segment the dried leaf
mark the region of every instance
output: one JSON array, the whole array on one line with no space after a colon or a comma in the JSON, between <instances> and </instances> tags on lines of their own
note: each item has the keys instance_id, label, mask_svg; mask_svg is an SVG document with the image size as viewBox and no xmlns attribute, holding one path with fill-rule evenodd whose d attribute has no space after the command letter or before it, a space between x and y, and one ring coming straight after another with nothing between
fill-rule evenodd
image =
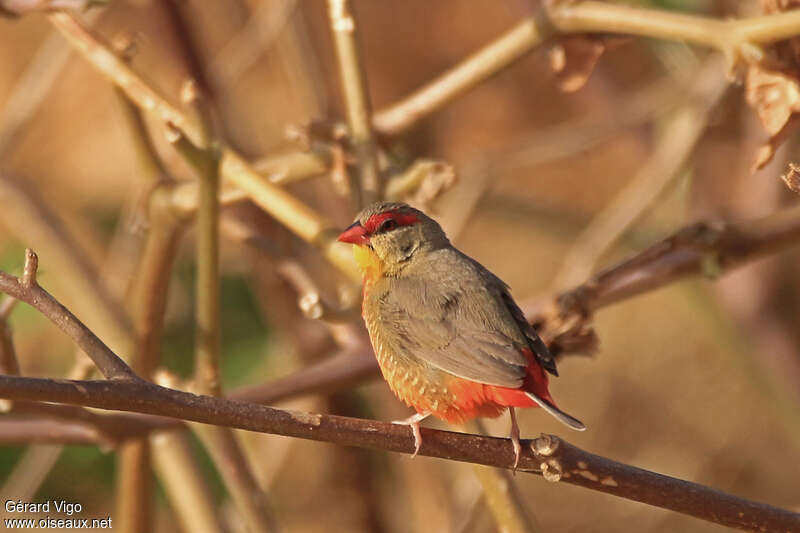
<instances>
[{"instance_id":1,"label":"dried leaf","mask_svg":"<svg viewBox=\"0 0 800 533\"><path fill-rule=\"evenodd\" d=\"M782 144L797 127L798 122L796 113L800 112L800 79L794 74L778 70L772 70L755 62L748 67L745 93L748 104L755 109L765 129L769 135L769 139L758 151L752 167L753 171L761 169L771 161L778 146Z\"/></svg>"},{"instance_id":2,"label":"dried leaf","mask_svg":"<svg viewBox=\"0 0 800 533\"><path fill-rule=\"evenodd\" d=\"M800 38L794 38L776 43L764 51L765 60L749 63L746 78L746 99L749 105L755 109L764 127L769 135L769 139L758 151L752 167L753 171L761 169L771 161L778 146L782 144L797 127L795 118L800 110ZM772 14L800 8L800 0L761 0L762 11L766 14Z\"/></svg>"},{"instance_id":3,"label":"dried leaf","mask_svg":"<svg viewBox=\"0 0 800 533\"><path fill-rule=\"evenodd\" d=\"M789 168L787 172L782 176L782 179L789 189L795 193L800 194L800 167L793 163L789 163Z\"/></svg>"},{"instance_id":4,"label":"dried leaf","mask_svg":"<svg viewBox=\"0 0 800 533\"><path fill-rule=\"evenodd\" d=\"M767 132L773 136L780 132L793 113L800 110L800 80L791 74L766 68L760 64L753 64L748 68L746 83L746 100L757 112Z\"/></svg>"}]
</instances>

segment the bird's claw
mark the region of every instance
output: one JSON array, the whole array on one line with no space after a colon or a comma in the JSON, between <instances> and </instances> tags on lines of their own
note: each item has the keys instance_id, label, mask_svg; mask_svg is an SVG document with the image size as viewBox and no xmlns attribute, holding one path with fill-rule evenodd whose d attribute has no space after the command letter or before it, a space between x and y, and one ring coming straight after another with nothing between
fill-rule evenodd
<instances>
[{"instance_id":1,"label":"bird's claw","mask_svg":"<svg viewBox=\"0 0 800 533\"><path fill-rule=\"evenodd\" d=\"M514 409L512 406L509 410L512 424L511 423L510 437L515 456L515 460L512 469L512 473L515 474L519 461L521 452L520 435L519 427L516 418L516 414Z\"/></svg>"},{"instance_id":2,"label":"bird's claw","mask_svg":"<svg viewBox=\"0 0 800 533\"><path fill-rule=\"evenodd\" d=\"M420 427L420 422L431 414L429 413L418 413L402 420L392 421L393 424L410 426L414 440L415 450L411 457L412 459L417 456L422 443L422 439Z\"/></svg>"}]
</instances>

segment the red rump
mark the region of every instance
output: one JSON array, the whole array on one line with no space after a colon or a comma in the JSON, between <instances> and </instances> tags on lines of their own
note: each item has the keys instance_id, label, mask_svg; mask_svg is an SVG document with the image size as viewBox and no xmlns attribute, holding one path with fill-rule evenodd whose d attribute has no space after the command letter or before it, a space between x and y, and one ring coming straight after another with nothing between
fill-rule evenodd
<instances>
[{"instance_id":1,"label":"red rump","mask_svg":"<svg viewBox=\"0 0 800 533\"><path fill-rule=\"evenodd\" d=\"M503 413L507 407L538 407L537 403L530 398L526 393L532 393L554 406L556 405L548 390L548 377L529 349L521 350L529 362L527 373L522 386L518 389L489 385L454 377L448 382L448 386L455 394L453 405L432 407L424 398L417 396L409 403L414 405L417 410L430 411L435 415L451 423L460 423L475 417L496 417Z\"/></svg>"},{"instance_id":2,"label":"red rump","mask_svg":"<svg viewBox=\"0 0 800 533\"><path fill-rule=\"evenodd\" d=\"M549 403L555 406L556 405L549 392L548 387L548 378L542 367L539 365L530 349L526 348L522 351L529 363L527 369L527 374L524 380L523 385L520 389L514 389L502 387L491 386L492 394L494 401L500 405L511 407L533 407L538 405L524 393L530 392Z\"/></svg>"}]
</instances>

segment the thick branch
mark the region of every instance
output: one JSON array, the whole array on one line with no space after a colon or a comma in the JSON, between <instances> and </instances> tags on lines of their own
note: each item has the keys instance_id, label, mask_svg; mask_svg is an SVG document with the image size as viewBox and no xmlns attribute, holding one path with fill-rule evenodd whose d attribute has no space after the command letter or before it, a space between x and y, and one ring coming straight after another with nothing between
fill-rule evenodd
<instances>
[{"instance_id":1,"label":"thick branch","mask_svg":"<svg viewBox=\"0 0 800 533\"><path fill-rule=\"evenodd\" d=\"M414 450L413 439L407 428L390 423L277 409L244 402L197 395L161 387L145 381L76 381L0 376L0 397L16 400L47 401L89 406L98 408L146 413L260 432L411 454ZM555 437L545 435L524 446L518 470L543 474L548 480L564 482L661 507L739 529L783 532L800 528L800 514L739 498L693 483L650 472L587 453ZM443 431L423 429L423 443L419 453L426 456L506 468L513 464L514 456L510 440Z\"/></svg>"}]
</instances>

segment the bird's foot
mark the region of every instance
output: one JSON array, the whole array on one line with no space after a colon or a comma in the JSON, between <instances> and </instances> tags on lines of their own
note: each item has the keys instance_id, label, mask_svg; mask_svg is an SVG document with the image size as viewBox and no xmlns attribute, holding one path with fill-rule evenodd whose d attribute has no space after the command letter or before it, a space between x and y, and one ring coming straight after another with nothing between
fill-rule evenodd
<instances>
[{"instance_id":1,"label":"bird's foot","mask_svg":"<svg viewBox=\"0 0 800 533\"><path fill-rule=\"evenodd\" d=\"M521 452L520 435L519 427L517 423L516 414L514 408L510 406L509 411L511 418L511 425L510 436L515 456L515 460L512 469L512 473L516 473L517 468Z\"/></svg>"},{"instance_id":2,"label":"bird's foot","mask_svg":"<svg viewBox=\"0 0 800 533\"><path fill-rule=\"evenodd\" d=\"M393 424L406 425L411 428L414 439L415 450L411 458L413 459L418 453L422 443L422 440L420 428L420 422L432 414L430 413L418 413L402 420L392 421Z\"/></svg>"}]
</instances>

